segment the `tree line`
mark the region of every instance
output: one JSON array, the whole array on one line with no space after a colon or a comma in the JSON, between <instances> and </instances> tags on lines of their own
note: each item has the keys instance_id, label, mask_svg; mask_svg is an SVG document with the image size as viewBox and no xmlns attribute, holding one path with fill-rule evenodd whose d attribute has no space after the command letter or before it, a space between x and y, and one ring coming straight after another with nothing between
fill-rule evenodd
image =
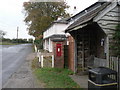
<instances>
[{"instance_id":1,"label":"tree line","mask_svg":"<svg viewBox=\"0 0 120 90\"><path fill-rule=\"evenodd\" d=\"M25 39L12 39L6 38L2 38L1 42L2 41L3 42L16 43L33 43L33 39L27 39L29 40Z\"/></svg>"}]
</instances>

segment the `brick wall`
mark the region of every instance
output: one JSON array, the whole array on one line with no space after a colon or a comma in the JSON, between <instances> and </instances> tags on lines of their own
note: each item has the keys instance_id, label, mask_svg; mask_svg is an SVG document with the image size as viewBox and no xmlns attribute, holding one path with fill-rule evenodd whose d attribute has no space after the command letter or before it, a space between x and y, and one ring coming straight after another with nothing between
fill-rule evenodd
<instances>
[{"instance_id":1,"label":"brick wall","mask_svg":"<svg viewBox=\"0 0 120 90\"><path fill-rule=\"evenodd\" d=\"M69 36L68 39L69 43L68 48L68 66L70 70L74 71L74 40L72 36Z\"/></svg>"},{"instance_id":2,"label":"brick wall","mask_svg":"<svg viewBox=\"0 0 120 90\"><path fill-rule=\"evenodd\" d=\"M57 68L64 68L64 48L65 42L53 42L53 48L54 58L55 62L54 60L54 66ZM56 44L61 44L62 45L61 48L61 56L57 56L56 49Z\"/></svg>"},{"instance_id":3,"label":"brick wall","mask_svg":"<svg viewBox=\"0 0 120 90\"><path fill-rule=\"evenodd\" d=\"M64 45L66 45L66 41L62 42L53 42L53 49L54 57L55 59L53 60L55 60L54 65L56 68L64 68ZM72 36L69 36L67 40L69 41L68 50L68 68L73 71L74 71L74 40ZM61 44L62 45L61 52L62 53L61 56L57 56L56 51L56 44Z\"/></svg>"}]
</instances>

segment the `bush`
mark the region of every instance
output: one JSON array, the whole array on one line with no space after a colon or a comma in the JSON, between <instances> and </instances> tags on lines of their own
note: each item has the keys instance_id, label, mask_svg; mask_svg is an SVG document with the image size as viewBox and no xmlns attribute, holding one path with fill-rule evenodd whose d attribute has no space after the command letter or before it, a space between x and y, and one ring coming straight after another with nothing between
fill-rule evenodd
<instances>
[{"instance_id":1,"label":"bush","mask_svg":"<svg viewBox=\"0 0 120 90\"><path fill-rule=\"evenodd\" d=\"M113 53L114 56L119 57L120 57L120 26L119 24L116 28L116 30L113 36L113 41L114 41L111 46Z\"/></svg>"},{"instance_id":2,"label":"bush","mask_svg":"<svg viewBox=\"0 0 120 90\"><path fill-rule=\"evenodd\" d=\"M35 46L36 45L38 49L43 49L43 39L42 38L40 39L35 39L34 41Z\"/></svg>"}]
</instances>

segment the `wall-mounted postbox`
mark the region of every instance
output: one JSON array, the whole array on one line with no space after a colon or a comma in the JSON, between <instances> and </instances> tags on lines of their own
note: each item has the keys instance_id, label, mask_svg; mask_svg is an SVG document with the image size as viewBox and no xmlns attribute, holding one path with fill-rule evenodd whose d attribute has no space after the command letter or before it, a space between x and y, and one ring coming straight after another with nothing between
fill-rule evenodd
<instances>
[{"instance_id":1,"label":"wall-mounted postbox","mask_svg":"<svg viewBox=\"0 0 120 90\"><path fill-rule=\"evenodd\" d=\"M62 48L61 50L62 47L62 44L56 44L56 54L57 56L61 56L62 52L61 53Z\"/></svg>"}]
</instances>

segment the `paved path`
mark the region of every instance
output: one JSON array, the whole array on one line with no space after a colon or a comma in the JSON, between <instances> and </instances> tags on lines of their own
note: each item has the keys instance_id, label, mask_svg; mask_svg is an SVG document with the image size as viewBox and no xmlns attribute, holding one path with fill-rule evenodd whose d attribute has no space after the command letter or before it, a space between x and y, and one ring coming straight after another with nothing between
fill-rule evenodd
<instances>
[{"instance_id":1,"label":"paved path","mask_svg":"<svg viewBox=\"0 0 120 90\"><path fill-rule=\"evenodd\" d=\"M32 47L31 46L33 45L29 44L22 44L18 45L3 45L2 49L0 49L0 51L3 53L1 54L0 55L2 58L2 84L4 85L12 74L20 68L21 66L25 61L25 59L27 56L28 55L32 52Z\"/></svg>"},{"instance_id":2,"label":"paved path","mask_svg":"<svg viewBox=\"0 0 120 90\"><path fill-rule=\"evenodd\" d=\"M80 75L70 75L71 78L82 88L86 88L87 90L88 86L88 75L78 76Z\"/></svg>"},{"instance_id":3,"label":"paved path","mask_svg":"<svg viewBox=\"0 0 120 90\"><path fill-rule=\"evenodd\" d=\"M36 54L34 53L30 53L32 54L29 54L25 61L25 63L19 68L17 72L14 73L3 87L4 88L43 88L43 85L42 84L37 82L36 79L36 77L32 74L31 65L31 61L35 58Z\"/></svg>"}]
</instances>

